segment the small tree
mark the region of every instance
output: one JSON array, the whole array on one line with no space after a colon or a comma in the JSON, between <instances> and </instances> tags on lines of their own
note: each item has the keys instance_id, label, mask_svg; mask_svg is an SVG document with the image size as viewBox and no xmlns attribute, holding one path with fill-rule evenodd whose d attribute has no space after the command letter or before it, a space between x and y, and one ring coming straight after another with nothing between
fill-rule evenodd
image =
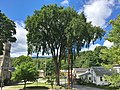
<instances>
[{"instance_id":1,"label":"small tree","mask_svg":"<svg viewBox=\"0 0 120 90\"><path fill-rule=\"evenodd\" d=\"M13 72L12 80L16 81L20 81L23 80L24 82L24 90L25 90L26 86L26 82L29 81L35 81L38 77L38 72L35 65L34 66L33 62L29 62L27 63L23 63L19 66L17 66L17 68L15 72Z\"/></svg>"},{"instance_id":2,"label":"small tree","mask_svg":"<svg viewBox=\"0 0 120 90\"><path fill-rule=\"evenodd\" d=\"M22 55L16 58L13 58L12 61L12 66L17 67L19 65L21 65L21 63L28 62L32 61L32 58L30 56L26 56Z\"/></svg>"}]
</instances>

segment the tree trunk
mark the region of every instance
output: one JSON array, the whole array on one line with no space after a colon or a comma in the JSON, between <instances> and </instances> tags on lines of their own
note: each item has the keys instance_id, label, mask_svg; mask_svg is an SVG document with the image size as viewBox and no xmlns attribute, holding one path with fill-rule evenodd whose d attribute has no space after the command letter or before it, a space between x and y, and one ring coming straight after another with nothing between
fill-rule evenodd
<instances>
[{"instance_id":1,"label":"tree trunk","mask_svg":"<svg viewBox=\"0 0 120 90\"><path fill-rule=\"evenodd\" d=\"M59 71L60 73L59 67L59 63L57 63L56 74L56 81L57 85L60 85L60 81L59 78L60 74Z\"/></svg>"},{"instance_id":2,"label":"tree trunk","mask_svg":"<svg viewBox=\"0 0 120 90\"><path fill-rule=\"evenodd\" d=\"M72 74L72 70L73 70L73 58L75 57L73 56L73 52L71 56L71 89L73 87L73 74ZM72 52L72 51L71 51Z\"/></svg>"},{"instance_id":3,"label":"tree trunk","mask_svg":"<svg viewBox=\"0 0 120 90\"><path fill-rule=\"evenodd\" d=\"M70 52L70 48L68 46L68 90L70 90L70 59L71 57Z\"/></svg>"},{"instance_id":4,"label":"tree trunk","mask_svg":"<svg viewBox=\"0 0 120 90\"><path fill-rule=\"evenodd\" d=\"M60 68L59 64L61 63L57 62L57 60L58 62L57 57L52 58L54 59L55 67L56 79L56 84L59 85L60 85L60 79L59 81L60 72Z\"/></svg>"},{"instance_id":5,"label":"tree trunk","mask_svg":"<svg viewBox=\"0 0 120 90\"><path fill-rule=\"evenodd\" d=\"M26 81L24 79L24 90L26 89Z\"/></svg>"}]
</instances>

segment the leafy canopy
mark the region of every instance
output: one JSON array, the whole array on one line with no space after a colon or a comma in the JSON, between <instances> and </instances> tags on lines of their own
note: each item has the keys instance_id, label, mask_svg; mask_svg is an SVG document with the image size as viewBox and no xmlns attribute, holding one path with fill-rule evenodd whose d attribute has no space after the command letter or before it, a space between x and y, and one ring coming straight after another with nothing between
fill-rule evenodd
<instances>
[{"instance_id":1,"label":"leafy canopy","mask_svg":"<svg viewBox=\"0 0 120 90\"><path fill-rule=\"evenodd\" d=\"M25 56L23 55L16 58L13 58L12 61L12 66L16 67L20 65L25 62L29 62L33 61L31 57L29 56Z\"/></svg>"},{"instance_id":2,"label":"leafy canopy","mask_svg":"<svg viewBox=\"0 0 120 90\"><path fill-rule=\"evenodd\" d=\"M16 27L14 22L8 18L5 14L0 11L0 55L4 53L2 52L3 48L3 43L7 42L7 41L11 42L15 42L16 40L17 39L13 36L16 34L16 30L15 29Z\"/></svg>"},{"instance_id":3,"label":"leafy canopy","mask_svg":"<svg viewBox=\"0 0 120 90\"><path fill-rule=\"evenodd\" d=\"M26 24L26 26L25 27L28 32L27 36L28 50L28 54L33 54L31 53L36 52L38 57L39 52L42 52L42 54L47 53L47 54L51 53L55 64L55 68L57 77L59 78L59 74L60 64L61 60L66 56L66 50L68 49L68 45L71 51L72 49L73 44L76 48L78 53L85 44L87 48L92 40L93 42L97 40L98 38L102 38L102 37L104 34L104 30L99 27L93 26L90 22L88 23L87 24L86 19L84 13L78 14L74 9L69 7L65 8L58 6L55 4L56 5L51 5L43 6L40 10L36 10L32 16L28 16L25 22Z\"/></svg>"},{"instance_id":4,"label":"leafy canopy","mask_svg":"<svg viewBox=\"0 0 120 90\"><path fill-rule=\"evenodd\" d=\"M19 81L24 80L25 82L28 81L35 81L38 77L38 72L35 65L34 66L33 62L26 62L28 63L25 62L23 63L19 66L15 67L17 68L13 73L12 80Z\"/></svg>"},{"instance_id":5,"label":"leafy canopy","mask_svg":"<svg viewBox=\"0 0 120 90\"><path fill-rule=\"evenodd\" d=\"M109 67L113 67L115 65L120 65L120 14L115 20L111 20L110 23L112 26L112 30L110 31L107 39L115 44L111 47L112 48L106 49L101 50L101 52L100 56L103 60L107 60L109 62L104 64L106 65L104 66ZM120 85L120 74L118 73L117 75L116 73L110 76L106 76L106 80L110 83L112 87L119 87Z\"/></svg>"},{"instance_id":6,"label":"leafy canopy","mask_svg":"<svg viewBox=\"0 0 120 90\"><path fill-rule=\"evenodd\" d=\"M107 39L112 42L114 42L115 47L116 46L119 46L120 48L120 14L115 20L111 20L110 23L112 26L112 30L111 30Z\"/></svg>"}]
</instances>

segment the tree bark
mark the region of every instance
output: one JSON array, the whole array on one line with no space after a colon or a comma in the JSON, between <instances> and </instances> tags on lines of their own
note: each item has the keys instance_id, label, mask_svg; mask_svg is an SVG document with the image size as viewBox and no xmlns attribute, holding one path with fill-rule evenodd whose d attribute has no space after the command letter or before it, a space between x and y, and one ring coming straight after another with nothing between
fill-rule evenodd
<instances>
[{"instance_id":1,"label":"tree bark","mask_svg":"<svg viewBox=\"0 0 120 90\"><path fill-rule=\"evenodd\" d=\"M70 59L71 57L70 52L70 48L68 46L68 90L70 90Z\"/></svg>"},{"instance_id":2,"label":"tree bark","mask_svg":"<svg viewBox=\"0 0 120 90\"><path fill-rule=\"evenodd\" d=\"M24 79L24 90L26 89L26 81Z\"/></svg>"},{"instance_id":3,"label":"tree bark","mask_svg":"<svg viewBox=\"0 0 120 90\"><path fill-rule=\"evenodd\" d=\"M55 65L55 69L56 77L56 84L59 85L60 85L60 79L59 81L60 71L60 65L59 67L60 64L57 59L57 57L53 57Z\"/></svg>"}]
</instances>

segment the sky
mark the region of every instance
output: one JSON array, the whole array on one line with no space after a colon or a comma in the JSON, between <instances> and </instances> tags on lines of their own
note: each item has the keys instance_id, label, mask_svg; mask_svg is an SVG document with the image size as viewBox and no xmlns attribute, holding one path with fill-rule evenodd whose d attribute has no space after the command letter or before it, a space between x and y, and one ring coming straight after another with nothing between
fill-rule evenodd
<instances>
[{"instance_id":1,"label":"sky","mask_svg":"<svg viewBox=\"0 0 120 90\"><path fill-rule=\"evenodd\" d=\"M91 21L94 26L99 26L105 30L106 32L105 38L106 37L107 37L108 32L111 30L111 26L108 24L111 19L115 19L119 14L120 16L120 0L0 0L0 10L9 18L14 21L16 25L16 29L17 33L15 36L17 39L18 40L14 43L12 43L11 52L11 57L17 57L21 55L27 55L27 43L26 45L27 40L26 36L27 32L24 28L25 26L24 21L25 21L27 16L31 16L34 12L34 10L40 10L43 5L56 4L59 6L68 7L68 6L72 7L79 13L81 13L83 10L88 22ZM113 44L113 43L108 41L104 39L104 36L103 39L101 41L99 40L96 41L94 45L91 42L89 49L85 48L82 48L82 51L91 50L95 50L93 49L97 46L107 46L108 48L112 46Z\"/></svg>"}]
</instances>

